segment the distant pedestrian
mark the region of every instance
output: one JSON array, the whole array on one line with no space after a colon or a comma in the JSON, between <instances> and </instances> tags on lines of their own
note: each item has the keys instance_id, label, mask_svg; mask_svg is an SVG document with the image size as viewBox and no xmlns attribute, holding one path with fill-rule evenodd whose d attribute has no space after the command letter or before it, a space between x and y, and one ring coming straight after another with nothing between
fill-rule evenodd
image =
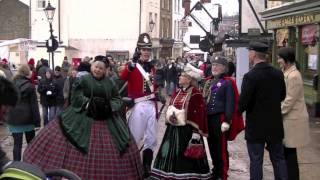
<instances>
[{"instance_id":1,"label":"distant pedestrian","mask_svg":"<svg viewBox=\"0 0 320 180\"><path fill-rule=\"evenodd\" d=\"M0 71L1 69L4 73L6 78L10 80L12 80L13 76L13 74L10 68L8 60L5 58L3 58L0 63Z\"/></svg>"},{"instance_id":2,"label":"distant pedestrian","mask_svg":"<svg viewBox=\"0 0 320 180\"><path fill-rule=\"evenodd\" d=\"M247 142L247 146L250 160L250 180L263 180L263 160L265 145L266 144L269 152L274 171L274 178L277 180L288 180L286 163L284 155L283 139L284 135L283 124L281 110L281 101L285 100L286 92L285 83L283 73L267 63L265 57L269 47L265 44L260 42L250 42L249 47L249 62L253 67L249 72L245 74L243 79L239 101L239 108L240 112L246 112L246 117L245 138Z\"/></svg>"},{"instance_id":3,"label":"distant pedestrian","mask_svg":"<svg viewBox=\"0 0 320 180\"><path fill-rule=\"evenodd\" d=\"M31 78L31 82L35 85L36 85L38 81L37 80L37 75L35 67L35 62L33 58L30 58L30 60L28 62L29 67L32 73Z\"/></svg>"},{"instance_id":4,"label":"distant pedestrian","mask_svg":"<svg viewBox=\"0 0 320 180\"><path fill-rule=\"evenodd\" d=\"M39 81L38 90L38 91L40 95L40 103L42 106L42 112L44 125L47 125L50 121L54 119L56 112L56 108L57 104L56 97L58 92L58 88L56 83L54 82L53 77L53 72L51 69L47 69L45 76L45 78L44 78Z\"/></svg>"},{"instance_id":5,"label":"distant pedestrian","mask_svg":"<svg viewBox=\"0 0 320 180\"><path fill-rule=\"evenodd\" d=\"M165 79L166 85L167 95L171 97L175 90L177 85L178 79L179 70L178 69L175 60L170 60L166 66L165 69Z\"/></svg>"},{"instance_id":6,"label":"distant pedestrian","mask_svg":"<svg viewBox=\"0 0 320 180\"><path fill-rule=\"evenodd\" d=\"M39 77L40 75L40 79L44 79L45 77L45 75L47 71L48 68L49 70L49 67L48 60L43 59L41 64L39 68L37 73L38 75Z\"/></svg>"},{"instance_id":7,"label":"distant pedestrian","mask_svg":"<svg viewBox=\"0 0 320 180\"><path fill-rule=\"evenodd\" d=\"M65 107L69 106L71 101L71 97L72 87L76 79L77 70L75 69L70 69L70 71L65 81L63 89L64 103L64 107Z\"/></svg>"},{"instance_id":8,"label":"distant pedestrian","mask_svg":"<svg viewBox=\"0 0 320 180\"><path fill-rule=\"evenodd\" d=\"M20 98L16 106L9 112L7 121L9 130L12 134L14 141L13 154L13 158L16 162L21 160L22 147L23 139L23 134L25 134L27 143L31 142L35 135L35 127L40 127L40 116L35 88L30 79L32 74L28 65L24 64L19 67L17 72L13 79L13 82L18 91L20 95Z\"/></svg>"},{"instance_id":9,"label":"distant pedestrian","mask_svg":"<svg viewBox=\"0 0 320 180\"><path fill-rule=\"evenodd\" d=\"M55 99L56 97L56 112L55 114L56 116L60 114L63 108L64 104L63 87L64 87L65 79L66 79L62 74L62 70L60 66L56 66L54 70L54 78L53 76L54 81L57 86L57 93Z\"/></svg>"},{"instance_id":10,"label":"distant pedestrian","mask_svg":"<svg viewBox=\"0 0 320 180\"><path fill-rule=\"evenodd\" d=\"M297 69L295 63L295 49L286 47L282 48L278 51L278 61L279 65L283 72L286 85L286 99L282 102L281 107L283 117L284 129L284 141L285 150L284 148L285 158L287 163L288 175L289 180L299 180L299 168L297 154L297 148L302 147L306 145L310 142L309 127L309 118L304 97L304 90L303 81L300 73Z\"/></svg>"},{"instance_id":11,"label":"distant pedestrian","mask_svg":"<svg viewBox=\"0 0 320 180\"><path fill-rule=\"evenodd\" d=\"M68 58L66 55L63 60L63 62L61 66L61 74L65 79L67 77L70 67L71 69L71 64L68 60Z\"/></svg>"}]
</instances>

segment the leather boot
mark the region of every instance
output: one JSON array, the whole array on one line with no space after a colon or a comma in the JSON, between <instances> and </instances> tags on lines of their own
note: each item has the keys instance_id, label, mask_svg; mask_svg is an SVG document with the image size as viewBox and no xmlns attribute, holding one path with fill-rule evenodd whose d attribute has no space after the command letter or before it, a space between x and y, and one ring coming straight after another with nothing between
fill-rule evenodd
<instances>
[{"instance_id":1,"label":"leather boot","mask_svg":"<svg viewBox=\"0 0 320 180\"><path fill-rule=\"evenodd\" d=\"M153 151L150 149L145 149L143 152L143 161L144 173L144 177L147 178L150 176L151 166L153 158Z\"/></svg>"}]
</instances>

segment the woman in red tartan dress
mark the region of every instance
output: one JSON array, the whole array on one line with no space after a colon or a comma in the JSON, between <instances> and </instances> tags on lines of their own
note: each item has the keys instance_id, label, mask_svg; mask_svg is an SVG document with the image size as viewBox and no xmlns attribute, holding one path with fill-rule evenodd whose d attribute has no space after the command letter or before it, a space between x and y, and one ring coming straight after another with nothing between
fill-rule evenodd
<instances>
[{"instance_id":1,"label":"woman in red tartan dress","mask_svg":"<svg viewBox=\"0 0 320 180\"><path fill-rule=\"evenodd\" d=\"M41 131L27 148L24 153L24 161L39 166L44 170L59 168L67 169L76 173L83 179L90 180L119 179L133 180L142 179L142 166L139 151L125 123L117 113L121 106L121 100L116 88L113 84L105 75L108 64L104 56L97 56L96 61L92 64L91 73L82 77L75 82L73 89L71 104L60 116L60 118L51 122Z\"/></svg>"}]
</instances>

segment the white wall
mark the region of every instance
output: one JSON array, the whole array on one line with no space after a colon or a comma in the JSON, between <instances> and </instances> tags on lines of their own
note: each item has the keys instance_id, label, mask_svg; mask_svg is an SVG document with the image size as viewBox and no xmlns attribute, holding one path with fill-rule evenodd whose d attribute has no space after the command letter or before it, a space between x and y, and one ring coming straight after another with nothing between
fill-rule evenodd
<instances>
[{"instance_id":1,"label":"white wall","mask_svg":"<svg viewBox=\"0 0 320 180\"><path fill-rule=\"evenodd\" d=\"M108 0L93 0L89 1L83 0L69 0L68 5L68 10L65 12L69 18L67 21L69 42L67 43L71 46L79 50L73 53L76 57L90 56L94 56L98 54L105 54L105 50L128 50L133 53L139 33L139 16L140 0L124 0L120 1Z\"/></svg>"},{"instance_id":2,"label":"white wall","mask_svg":"<svg viewBox=\"0 0 320 180\"><path fill-rule=\"evenodd\" d=\"M119 1L109 0L69 0L69 6L67 11L69 12L69 39L117 39L121 40L132 39L137 39L139 27L139 0L123 0Z\"/></svg>"},{"instance_id":3,"label":"white wall","mask_svg":"<svg viewBox=\"0 0 320 180\"><path fill-rule=\"evenodd\" d=\"M172 0L173 5L171 6L173 7L172 12L173 15L172 20L172 37L176 40L180 40L181 34L179 27L179 22L184 16L184 8L182 6L182 1L184 0Z\"/></svg>"},{"instance_id":4,"label":"white wall","mask_svg":"<svg viewBox=\"0 0 320 180\"><path fill-rule=\"evenodd\" d=\"M247 48L245 47L239 47L241 48L236 48L236 81L239 93L241 93L241 88L243 77L249 70L249 60L248 55L249 53Z\"/></svg>"},{"instance_id":5,"label":"white wall","mask_svg":"<svg viewBox=\"0 0 320 180\"><path fill-rule=\"evenodd\" d=\"M149 33L151 37L156 38L160 37L159 36L160 22L160 0L142 0L142 5L141 24L141 33L145 32ZM155 25L152 32L150 32L149 24L150 20L149 17L150 17L149 13L153 14L151 16L152 19L155 23Z\"/></svg>"},{"instance_id":6,"label":"white wall","mask_svg":"<svg viewBox=\"0 0 320 180\"><path fill-rule=\"evenodd\" d=\"M47 18L43 9L37 7L37 1L33 0L29 0L31 1L31 26L32 26L31 31L31 39L38 41L43 42L48 39L49 39L50 35L49 28L49 23L47 20ZM52 27L54 31L53 30L53 35L56 36L58 36L59 35L58 30L58 19L59 15L58 0L51 0L50 2L52 6L56 8L53 22Z\"/></svg>"}]
</instances>

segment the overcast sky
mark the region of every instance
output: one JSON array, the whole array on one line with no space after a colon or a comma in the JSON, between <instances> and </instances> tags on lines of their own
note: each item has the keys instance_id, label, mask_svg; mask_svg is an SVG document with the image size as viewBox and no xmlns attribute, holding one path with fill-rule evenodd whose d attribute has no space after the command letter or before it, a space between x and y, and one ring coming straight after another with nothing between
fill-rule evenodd
<instances>
[{"instance_id":1,"label":"overcast sky","mask_svg":"<svg viewBox=\"0 0 320 180\"><path fill-rule=\"evenodd\" d=\"M222 5L223 10L223 14L233 15L238 13L239 9L238 11L239 6L238 4L238 0L211 0L211 4L218 3ZM30 0L19 0L21 1L28 5ZM199 0L194 0L192 1L196 2Z\"/></svg>"},{"instance_id":2,"label":"overcast sky","mask_svg":"<svg viewBox=\"0 0 320 180\"><path fill-rule=\"evenodd\" d=\"M238 13L239 12L239 8L238 1L240 0L211 0L211 4L218 3L222 5L222 8L223 14L234 15Z\"/></svg>"}]
</instances>

